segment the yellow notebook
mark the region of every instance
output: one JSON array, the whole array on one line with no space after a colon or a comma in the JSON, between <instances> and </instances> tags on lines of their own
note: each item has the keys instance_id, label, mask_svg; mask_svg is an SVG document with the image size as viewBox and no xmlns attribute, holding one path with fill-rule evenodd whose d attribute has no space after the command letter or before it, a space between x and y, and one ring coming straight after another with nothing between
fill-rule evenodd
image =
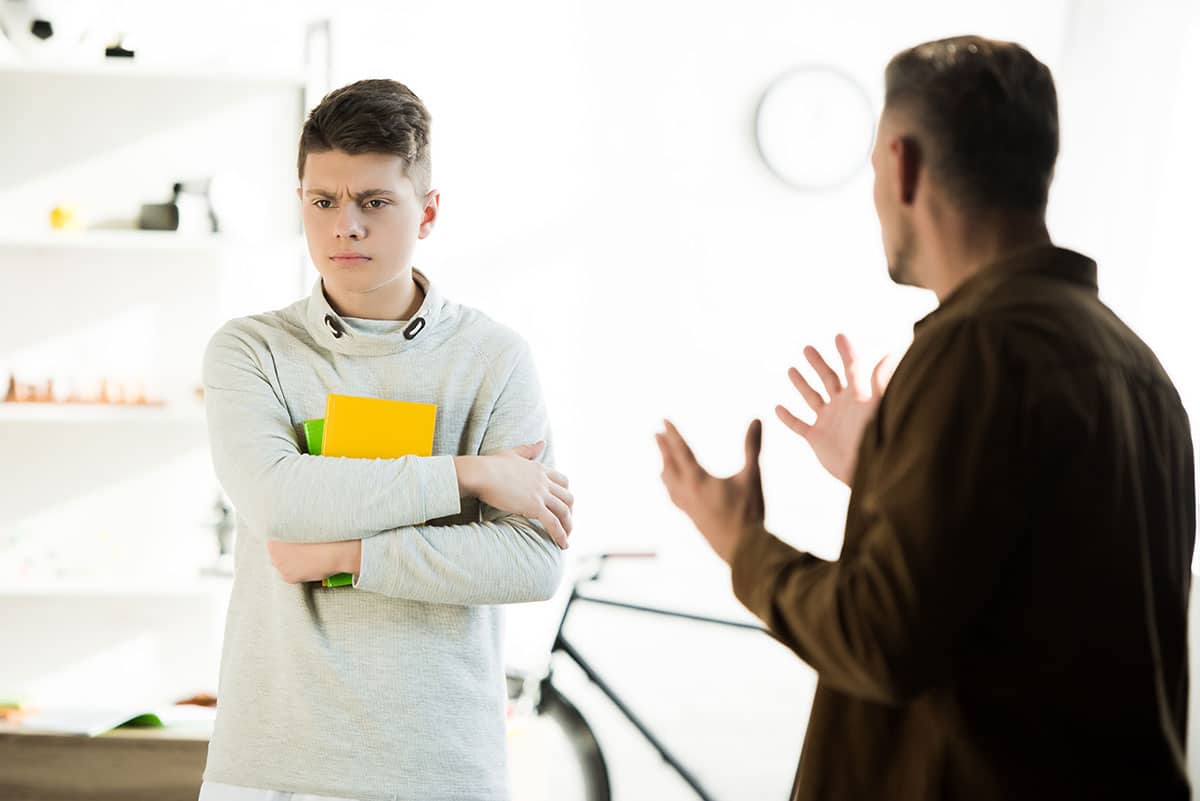
<instances>
[{"instance_id":1,"label":"yellow notebook","mask_svg":"<svg viewBox=\"0 0 1200 801\"><path fill-rule=\"evenodd\" d=\"M437 405L333 394L328 394L321 454L325 456L362 458L397 458L408 455L432 456Z\"/></svg>"}]
</instances>

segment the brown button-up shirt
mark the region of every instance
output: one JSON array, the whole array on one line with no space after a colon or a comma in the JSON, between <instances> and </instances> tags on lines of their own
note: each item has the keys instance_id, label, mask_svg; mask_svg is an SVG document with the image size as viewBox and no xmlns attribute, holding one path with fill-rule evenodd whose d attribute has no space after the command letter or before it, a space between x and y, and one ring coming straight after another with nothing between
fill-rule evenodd
<instances>
[{"instance_id":1,"label":"brown button-up shirt","mask_svg":"<svg viewBox=\"0 0 1200 801\"><path fill-rule=\"evenodd\" d=\"M1196 513L1193 453L1188 421L1177 392L1150 349L1097 299L1096 263L1076 253L1048 246L1034 248L972 276L923 321L863 437L855 470L841 557L832 563L798 551L759 528L747 531L732 561L736 595L820 675L794 795L804 801L1052 799L1187 799L1184 747L1188 690L1186 620Z\"/></svg>"}]
</instances>

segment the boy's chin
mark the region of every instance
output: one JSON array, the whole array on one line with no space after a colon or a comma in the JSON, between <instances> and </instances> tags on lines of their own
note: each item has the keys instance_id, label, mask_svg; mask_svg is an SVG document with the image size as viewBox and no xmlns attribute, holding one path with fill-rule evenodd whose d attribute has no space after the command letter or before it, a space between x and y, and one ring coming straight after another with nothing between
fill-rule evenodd
<instances>
[{"instance_id":1,"label":"boy's chin","mask_svg":"<svg viewBox=\"0 0 1200 801\"><path fill-rule=\"evenodd\" d=\"M363 266L341 268L333 266L319 271L326 289L331 289L337 292L364 293L378 289L401 276L400 272L386 271L371 268L372 264Z\"/></svg>"}]
</instances>

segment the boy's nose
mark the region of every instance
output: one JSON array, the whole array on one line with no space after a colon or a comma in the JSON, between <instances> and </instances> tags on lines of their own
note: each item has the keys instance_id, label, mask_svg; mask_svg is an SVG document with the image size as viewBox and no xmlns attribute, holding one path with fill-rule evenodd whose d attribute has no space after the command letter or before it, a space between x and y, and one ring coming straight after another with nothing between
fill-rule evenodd
<instances>
[{"instance_id":1,"label":"boy's nose","mask_svg":"<svg viewBox=\"0 0 1200 801\"><path fill-rule=\"evenodd\" d=\"M346 210L339 215L335 229L335 233L339 238L356 239L361 238L365 232L361 221L356 213L351 210Z\"/></svg>"}]
</instances>

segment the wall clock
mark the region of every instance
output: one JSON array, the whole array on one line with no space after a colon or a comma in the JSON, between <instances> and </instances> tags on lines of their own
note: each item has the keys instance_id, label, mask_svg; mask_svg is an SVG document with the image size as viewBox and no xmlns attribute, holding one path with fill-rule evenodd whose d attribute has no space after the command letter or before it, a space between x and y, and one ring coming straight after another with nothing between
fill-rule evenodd
<instances>
[{"instance_id":1,"label":"wall clock","mask_svg":"<svg viewBox=\"0 0 1200 801\"><path fill-rule=\"evenodd\" d=\"M774 175L793 188L812 191L830 189L846 183L868 161L875 131L876 115L870 96L858 81L837 67L817 64L797 67L782 73L768 85L758 104L755 129L759 154Z\"/></svg>"}]
</instances>

